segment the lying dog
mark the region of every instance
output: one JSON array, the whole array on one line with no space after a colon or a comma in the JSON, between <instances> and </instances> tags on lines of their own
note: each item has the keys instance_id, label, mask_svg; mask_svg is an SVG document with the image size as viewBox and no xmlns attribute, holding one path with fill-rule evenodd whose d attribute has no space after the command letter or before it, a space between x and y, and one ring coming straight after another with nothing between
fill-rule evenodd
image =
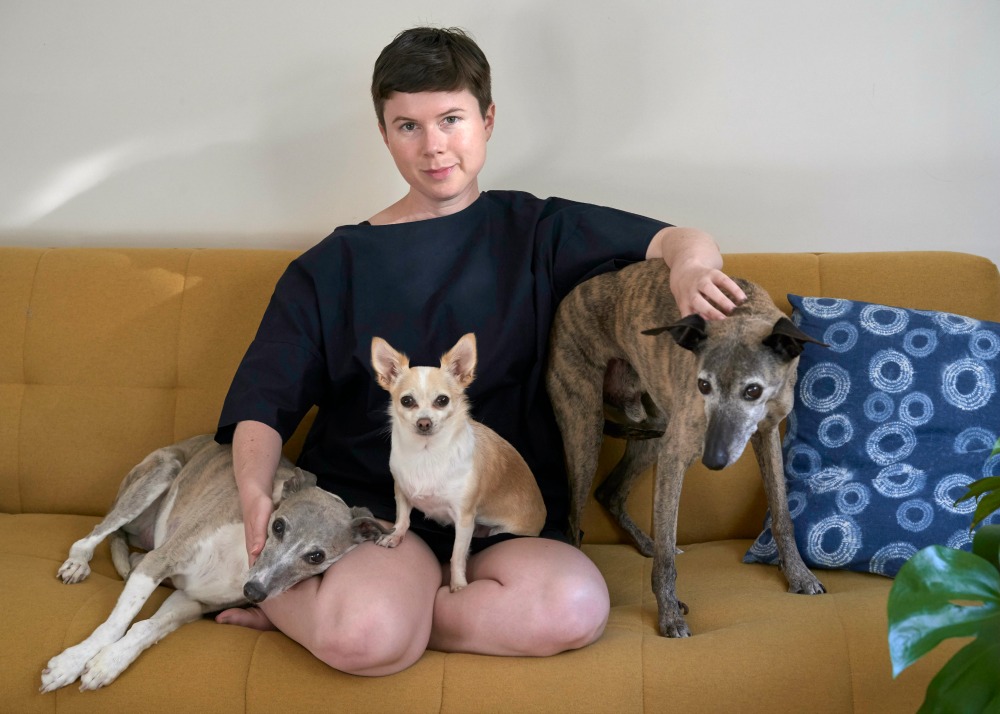
<instances>
[{"instance_id":1,"label":"lying dog","mask_svg":"<svg viewBox=\"0 0 1000 714\"><path fill-rule=\"evenodd\" d=\"M745 281L737 281L748 297L727 319L709 323L696 314L682 319L669 289L669 270L659 261L646 261L586 281L569 294L558 309L551 339L547 386L563 438L571 493L570 536L579 545L581 516L595 474L604 425L604 399L634 423L660 423L661 438L628 441L622 458L595 495L633 538L642 554L654 557L652 583L659 608L659 632L666 637L690 636L684 616L688 608L677 599L675 558L677 514L684 472L700 455L705 466L716 471L736 462L750 439L757 456L773 520L772 529L790 592L816 594L826 590L804 563L796 547L783 474L778 425L792 407L798 357L806 342L816 342L784 316L761 287ZM653 540L643 532L625 511L625 501L638 475L656 463Z\"/></svg>"},{"instance_id":2,"label":"lying dog","mask_svg":"<svg viewBox=\"0 0 1000 714\"><path fill-rule=\"evenodd\" d=\"M42 673L41 691L49 692L81 678L81 690L95 689L111 683L147 648L177 628L209 612L260 601L280 593L309 576L319 574L364 540L373 540L386 532L367 509L349 508L343 500L315 486L316 478L282 459L275 475L273 497L276 508L269 522L269 537L253 567L249 569L241 511L233 472L231 447L217 444L210 435L198 436L151 453L126 476L111 511L90 535L74 543L57 576L66 584L78 583L88 576L95 547L109 535L113 564L126 583L110 617L86 639L51 659ZM128 627L156 587L169 577L175 590L151 618ZM129 543L149 552L129 553Z\"/></svg>"}]
</instances>

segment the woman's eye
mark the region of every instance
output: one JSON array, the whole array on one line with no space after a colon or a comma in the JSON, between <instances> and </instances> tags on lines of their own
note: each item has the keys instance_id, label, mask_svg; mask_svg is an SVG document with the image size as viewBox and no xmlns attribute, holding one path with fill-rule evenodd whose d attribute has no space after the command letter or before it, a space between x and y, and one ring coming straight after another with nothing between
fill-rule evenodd
<instances>
[{"instance_id":1,"label":"woman's eye","mask_svg":"<svg viewBox=\"0 0 1000 714\"><path fill-rule=\"evenodd\" d=\"M699 379L697 384L699 391L702 395L707 395L711 393L712 389L711 385L708 381L703 379Z\"/></svg>"},{"instance_id":2,"label":"woman's eye","mask_svg":"<svg viewBox=\"0 0 1000 714\"><path fill-rule=\"evenodd\" d=\"M416 127L416 123L408 122L400 125L400 129L404 132L412 132Z\"/></svg>"},{"instance_id":3,"label":"woman's eye","mask_svg":"<svg viewBox=\"0 0 1000 714\"><path fill-rule=\"evenodd\" d=\"M435 404L438 408L442 408L448 405L450 401L449 397L445 395L440 395L435 399Z\"/></svg>"},{"instance_id":4,"label":"woman's eye","mask_svg":"<svg viewBox=\"0 0 1000 714\"><path fill-rule=\"evenodd\" d=\"M401 398L400 401L401 406L408 409L416 406L416 401L412 396L406 395Z\"/></svg>"},{"instance_id":5,"label":"woman's eye","mask_svg":"<svg viewBox=\"0 0 1000 714\"><path fill-rule=\"evenodd\" d=\"M448 124L452 125L458 123L460 120L460 118L456 116L448 116L443 120L445 124Z\"/></svg>"}]
</instances>

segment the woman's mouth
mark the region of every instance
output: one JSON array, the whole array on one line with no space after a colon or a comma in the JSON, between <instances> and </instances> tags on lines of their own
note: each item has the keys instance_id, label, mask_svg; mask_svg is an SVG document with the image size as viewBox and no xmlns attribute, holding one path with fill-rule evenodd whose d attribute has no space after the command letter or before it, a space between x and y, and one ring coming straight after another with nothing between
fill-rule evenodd
<instances>
[{"instance_id":1,"label":"woman's mouth","mask_svg":"<svg viewBox=\"0 0 1000 714\"><path fill-rule=\"evenodd\" d=\"M432 179L438 181L446 179L454 169L454 166L444 167L444 168L424 170L424 173Z\"/></svg>"}]
</instances>

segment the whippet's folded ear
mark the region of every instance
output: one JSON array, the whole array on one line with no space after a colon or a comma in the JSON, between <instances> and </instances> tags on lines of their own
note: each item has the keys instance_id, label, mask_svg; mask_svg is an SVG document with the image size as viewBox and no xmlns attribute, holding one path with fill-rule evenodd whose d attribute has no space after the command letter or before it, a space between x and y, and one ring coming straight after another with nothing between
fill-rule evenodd
<instances>
[{"instance_id":1,"label":"whippet's folded ear","mask_svg":"<svg viewBox=\"0 0 1000 714\"><path fill-rule=\"evenodd\" d=\"M282 500L294 493L309 487L315 486L317 482L317 477L311 473L295 467L293 475L283 482L280 496Z\"/></svg>"},{"instance_id":2,"label":"whippet's folded ear","mask_svg":"<svg viewBox=\"0 0 1000 714\"><path fill-rule=\"evenodd\" d=\"M679 321L667 326L641 331L645 335L658 335L668 331L678 346L696 353L707 338L706 321L699 314L693 314L683 318Z\"/></svg>"},{"instance_id":3,"label":"whippet's folded ear","mask_svg":"<svg viewBox=\"0 0 1000 714\"><path fill-rule=\"evenodd\" d=\"M814 338L801 330L787 317L781 317L775 324L771 333L763 340L763 344L771 349L786 361L790 361L800 355L804 349L806 343L813 343L825 347L830 346Z\"/></svg>"},{"instance_id":4,"label":"whippet's folded ear","mask_svg":"<svg viewBox=\"0 0 1000 714\"><path fill-rule=\"evenodd\" d=\"M351 525L352 534L354 542L360 543L366 540L374 540L380 536L389 533L391 529L386 528L374 518L370 510L363 507L352 507L350 510L352 518Z\"/></svg>"}]
</instances>

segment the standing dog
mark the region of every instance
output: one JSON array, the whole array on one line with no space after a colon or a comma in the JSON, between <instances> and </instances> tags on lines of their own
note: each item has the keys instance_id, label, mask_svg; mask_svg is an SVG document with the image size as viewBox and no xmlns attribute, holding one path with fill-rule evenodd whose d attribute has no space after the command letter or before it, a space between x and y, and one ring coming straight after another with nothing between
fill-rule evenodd
<instances>
[{"instance_id":1,"label":"standing dog","mask_svg":"<svg viewBox=\"0 0 1000 714\"><path fill-rule=\"evenodd\" d=\"M551 340L547 386L563 438L571 493L570 536L579 544L581 515L595 474L604 425L603 404L605 397L633 421L661 422L662 438L628 442L622 459L598 490L597 499L614 515L644 555L653 557L652 585L659 607L659 630L662 636L685 637L691 634L684 618L687 608L676 597L676 522L683 475L698 456L709 469L719 470L735 462L750 439L760 467L773 520L772 529L790 592L813 594L826 591L803 562L795 544L782 467L778 425L792 408L797 362L805 342L816 342L783 315L760 286L738 280L748 299L725 320L708 323L696 314L682 319L669 290L669 270L659 261L646 261L586 281L569 294L558 309ZM650 539L625 512L625 501L637 477L653 464L657 465L654 504L654 539Z\"/></svg>"},{"instance_id":2,"label":"standing dog","mask_svg":"<svg viewBox=\"0 0 1000 714\"><path fill-rule=\"evenodd\" d=\"M465 390L473 380L477 358L475 336L469 332L441 359L440 368L409 366L408 358L377 336L372 340L371 355L378 384L390 393L391 446L390 469L393 476L397 512L393 532L378 539L377 544L395 548L409 528L411 508L415 506L432 519L444 525L454 524L456 533L451 561L450 589L453 593L467 586L466 566L471 540L478 525L490 535L505 533L537 537L545 523L546 511L539 488L527 464L513 446L489 428L470 418Z\"/></svg>"},{"instance_id":3,"label":"standing dog","mask_svg":"<svg viewBox=\"0 0 1000 714\"><path fill-rule=\"evenodd\" d=\"M152 452L125 477L110 513L88 536L74 543L57 576L66 584L78 583L88 576L95 547L110 535L113 564L127 583L109 618L86 639L51 659L42 674L41 692L49 692L81 678L81 690L95 689L111 683L147 648L184 624L199 619L204 613L263 600L278 594L307 577L320 573L364 540L373 540L386 531L366 509L350 508L339 498L315 486L316 478L282 458L274 480L273 498L276 508L269 521L269 537L253 567L249 569L241 511L233 472L231 447L219 445L207 434ZM175 590L151 618L128 627L156 587L169 577ZM129 543L149 552L129 554Z\"/></svg>"}]
</instances>

